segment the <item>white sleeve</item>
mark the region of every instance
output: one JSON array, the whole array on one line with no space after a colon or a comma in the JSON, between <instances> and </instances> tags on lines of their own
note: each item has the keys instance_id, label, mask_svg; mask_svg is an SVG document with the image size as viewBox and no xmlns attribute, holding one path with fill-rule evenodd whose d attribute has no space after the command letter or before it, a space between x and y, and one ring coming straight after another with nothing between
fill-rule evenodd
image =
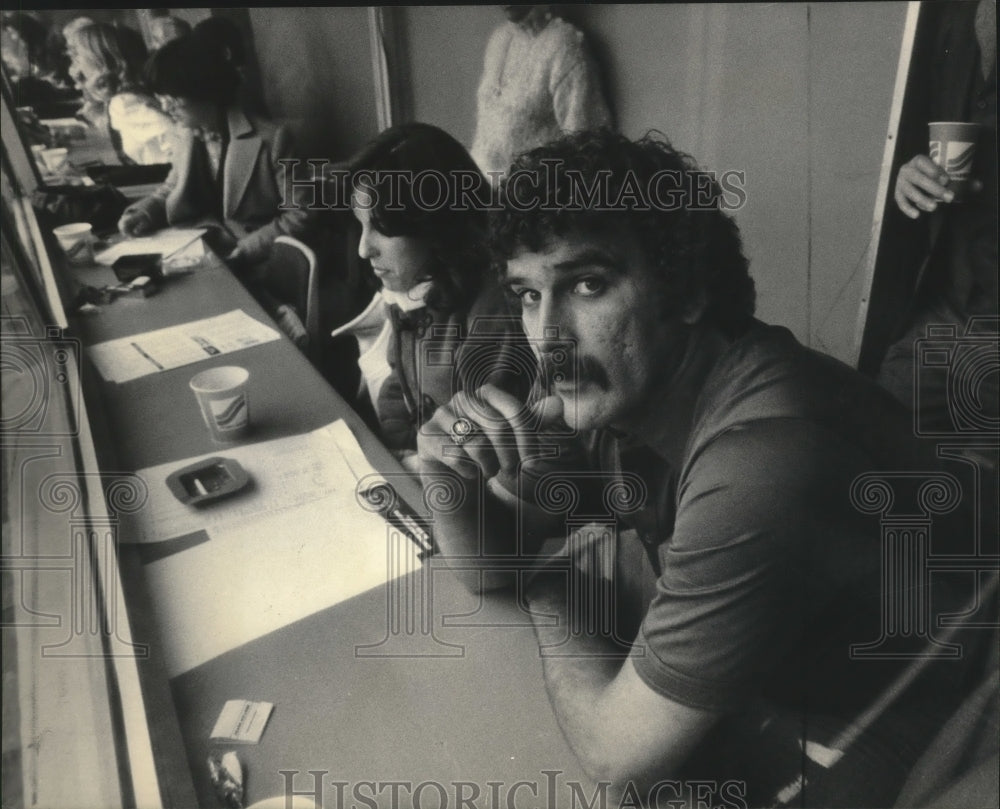
<instances>
[{"instance_id":1,"label":"white sleeve","mask_svg":"<svg viewBox=\"0 0 1000 809\"><path fill-rule=\"evenodd\" d=\"M553 73L552 97L555 117L561 130L568 132L611 126L611 116L602 90L600 77L595 63L587 48L582 32L573 29L567 36L564 49Z\"/></svg>"},{"instance_id":2,"label":"white sleeve","mask_svg":"<svg viewBox=\"0 0 1000 809\"><path fill-rule=\"evenodd\" d=\"M150 97L134 93L122 93L113 97L108 103L108 112L110 125L121 134L123 150L128 157L143 165L171 162L170 135L173 125L169 117L157 108L154 100Z\"/></svg>"}]
</instances>

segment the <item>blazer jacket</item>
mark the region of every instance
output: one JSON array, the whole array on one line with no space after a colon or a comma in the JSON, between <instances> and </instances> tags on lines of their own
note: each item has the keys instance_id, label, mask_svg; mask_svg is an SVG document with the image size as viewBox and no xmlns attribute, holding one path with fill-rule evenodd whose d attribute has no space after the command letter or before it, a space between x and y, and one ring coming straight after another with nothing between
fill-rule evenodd
<instances>
[{"instance_id":1,"label":"blazer jacket","mask_svg":"<svg viewBox=\"0 0 1000 809\"><path fill-rule=\"evenodd\" d=\"M279 161L295 157L292 135L285 125L247 116L240 107L234 106L227 109L228 143L223 158L221 211L218 206L218 193L204 147L189 129L176 127L172 152L173 166L165 182L150 196L133 204L129 209L144 211L158 228L208 218L219 218L237 239L251 260L263 260L276 236L283 234L301 238L310 228L315 216L301 200L300 190L292 182L292 172ZM280 209L285 200L290 205L289 209Z\"/></svg>"}]
</instances>

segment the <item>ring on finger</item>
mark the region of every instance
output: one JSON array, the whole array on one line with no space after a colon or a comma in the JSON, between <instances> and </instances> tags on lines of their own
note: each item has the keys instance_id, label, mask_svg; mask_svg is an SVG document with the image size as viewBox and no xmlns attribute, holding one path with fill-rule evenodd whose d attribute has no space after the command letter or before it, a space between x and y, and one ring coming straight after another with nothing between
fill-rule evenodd
<instances>
[{"instance_id":1,"label":"ring on finger","mask_svg":"<svg viewBox=\"0 0 1000 809\"><path fill-rule=\"evenodd\" d=\"M470 420L463 418L458 418L451 427L450 436L454 444L461 446L467 442L475 433L476 429Z\"/></svg>"}]
</instances>

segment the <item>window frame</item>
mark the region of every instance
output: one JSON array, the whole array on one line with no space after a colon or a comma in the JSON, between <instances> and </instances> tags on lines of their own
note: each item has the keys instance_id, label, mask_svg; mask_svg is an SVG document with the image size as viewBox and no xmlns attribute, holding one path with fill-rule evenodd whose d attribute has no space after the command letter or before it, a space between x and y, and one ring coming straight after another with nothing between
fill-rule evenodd
<instances>
[{"instance_id":1,"label":"window frame","mask_svg":"<svg viewBox=\"0 0 1000 809\"><path fill-rule=\"evenodd\" d=\"M72 334L60 295L55 272L29 198L39 188L37 171L14 119L11 97L4 87L1 113L4 126L2 214L9 269L18 289L5 285L3 308L5 316L20 310L25 316L5 317L7 326L25 325L4 334L4 347L12 352L28 345L45 371L46 359L60 345L75 346L77 360L60 366L66 377L45 400L44 417L58 422L56 428L31 431L2 425L4 498L16 508L6 510L2 566L15 596L16 619L3 628L14 633L23 789L33 805L54 806L82 805L164 807L164 794L153 743L165 734L154 725L163 711L151 714L147 706L163 703L157 690L165 688L165 675L156 683L155 667L141 666L142 657L120 651L133 643L133 623L126 604L116 540L107 543L117 521L109 510L81 377L82 347ZM26 485L33 458L53 462L78 493L79 502L72 516L47 507ZM69 629L77 656L45 655ZM67 616L66 568L79 585ZM97 631L75 631L81 615L95 622ZM67 547L83 549L67 556ZM182 786L174 793L190 794Z\"/></svg>"}]
</instances>

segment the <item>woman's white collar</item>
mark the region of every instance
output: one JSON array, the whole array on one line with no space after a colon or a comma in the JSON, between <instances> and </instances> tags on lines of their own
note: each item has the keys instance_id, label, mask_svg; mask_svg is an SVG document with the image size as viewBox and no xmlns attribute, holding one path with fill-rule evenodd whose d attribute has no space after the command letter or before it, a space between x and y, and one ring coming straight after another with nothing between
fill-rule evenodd
<instances>
[{"instance_id":1,"label":"woman's white collar","mask_svg":"<svg viewBox=\"0 0 1000 809\"><path fill-rule=\"evenodd\" d=\"M397 305L401 311L411 311L425 306L425 299L433 284L433 281L425 281L417 284L406 292L397 292L382 288L381 294L384 301L390 305Z\"/></svg>"}]
</instances>

